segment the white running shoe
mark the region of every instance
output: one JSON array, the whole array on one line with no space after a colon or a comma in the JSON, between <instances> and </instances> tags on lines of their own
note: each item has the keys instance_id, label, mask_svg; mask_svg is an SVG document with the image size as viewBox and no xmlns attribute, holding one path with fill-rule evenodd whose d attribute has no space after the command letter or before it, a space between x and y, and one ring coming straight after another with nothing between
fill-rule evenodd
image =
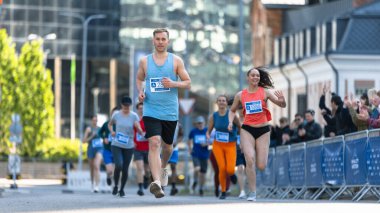
<instances>
[{"instance_id":1,"label":"white running shoe","mask_svg":"<svg viewBox=\"0 0 380 213\"><path fill-rule=\"evenodd\" d=\"M160 182L160 181L157 180L153 182L150 185L150 192L157 198L161 198L165 196L164 190L163 192Z\"/></svg>"},{"instance_id":2,"label":"white running shoe","mask_svg":"<svg viewBox=\"0 0 380 213\"><path fill-rule=\"evenodd\" d=\"M160 178L161 186L165 187L166 186L168 185L168 172L166 168L165 168L161 170L161 174Z\"/></svg>"},{"instance_id":3,"label":"white running shoe","mask_svg":"<svg viewBox=\"0 0 380 213\"><path fill-rule=\"evenodd\" d=\"M247 201L256 201L256 192L251 192L248 194Z\"/></svg>"},{"instance_id":4,"label":"white running shoe","mask_svg":"<svg viewBox=\"0 0 380 213\"><path fill-rule=\"evenodd\" d=\"M246 194L244 190L243 189L240 193L239 198L242 199L246 198Z\"/></svg>"}]
</instances>

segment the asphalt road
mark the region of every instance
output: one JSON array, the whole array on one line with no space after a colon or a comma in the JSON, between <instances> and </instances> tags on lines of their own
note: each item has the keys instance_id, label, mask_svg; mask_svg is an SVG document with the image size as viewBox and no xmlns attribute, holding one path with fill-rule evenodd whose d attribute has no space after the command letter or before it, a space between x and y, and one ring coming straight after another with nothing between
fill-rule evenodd
<instances>
[{"instance_id":1,"label":"asphalt road","mask_svg":"<svg viewBox=\"0 0 380 213\"><path fill-rule=\"evenodd\" d=\"M350 201L337 201L331 202L324 200L323 201L287 200L260 199L256 202L250 202L233 197L229 197L225 200L220 200L211 195L202 197L194 195L165 196L164 198L157 199L146 190L144 196L138 196L136 193L136 186L128 186L126 190L126 198L115 197L108 193L101 193L95 194L88 191L69 193L63 193L64 187L59 185L59 181L49 180L22 180L18 182L19 190L14 190L8 189L9 180L0 179L0 186L5 190L0 198L0 212L106 212L125 212L130 213L135 212L144 213L155 212L153 213L163 212L168 213L172 212L179 213L189 212L196 213L206 212L210 213L223 212L235 213L242 212L268 213L271 212L282 213L289 212L293 213L298 212L306 213L345 212L377 212L380 208L380 204L373 201L354 203ZM169 188L165 192L169 195Z\"/></svg>"}]
</instances>

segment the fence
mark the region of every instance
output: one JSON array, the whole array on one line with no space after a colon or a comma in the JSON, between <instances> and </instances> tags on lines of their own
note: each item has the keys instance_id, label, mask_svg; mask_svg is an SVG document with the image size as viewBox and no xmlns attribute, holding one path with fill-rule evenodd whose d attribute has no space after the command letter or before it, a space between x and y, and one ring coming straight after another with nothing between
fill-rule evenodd
<instances>
[{"instance_id":1,"label":"fence","mask_svg":"<svg viewBox=\"0 0 380 213\"><path fill-rule=\"evenodd\" d=\"M270 148L267 168L263 171L258 171L257 174L259 195L266 198L295 199L303 198L316 200L324 195L330 200L335 200L343 195L347 196L354 201L358 201L367 195L380 199L380 129L374 129L348 134L343 136L339 136L272 148Z\"/></svg>"}]
</instances>

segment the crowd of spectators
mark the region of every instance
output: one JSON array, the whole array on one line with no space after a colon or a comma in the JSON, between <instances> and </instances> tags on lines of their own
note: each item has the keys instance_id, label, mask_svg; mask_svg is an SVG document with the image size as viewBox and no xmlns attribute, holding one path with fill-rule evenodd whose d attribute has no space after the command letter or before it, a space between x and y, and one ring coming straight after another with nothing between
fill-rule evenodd
<instances>
[{"instance_id":1,"label":"crowd of spectators","mask_svg":"<svg viewBox=\"0 0 380 213\"><path fill-rule=\"evenodd\" d=\"M350 96L346 96L342 99L339 95L333 93L325 86L319 102L319 110L325 122L324 129L319 123L314 120L315 112L313 109L309 109L303 114L299 113L295 114L294 119L291 123L288 118L284 117L280 118L278 126L272 126L271 138L271 142L270 146L272 147L310 141L324 137L332 137L369 129L380 128L380 90L372 89L368 90L368 92L361 95L360 99L356 100L352 94ZM326 106L326 97L328 93L331 97L330 102L331 109Z\"/></svg>"}]
</instances>

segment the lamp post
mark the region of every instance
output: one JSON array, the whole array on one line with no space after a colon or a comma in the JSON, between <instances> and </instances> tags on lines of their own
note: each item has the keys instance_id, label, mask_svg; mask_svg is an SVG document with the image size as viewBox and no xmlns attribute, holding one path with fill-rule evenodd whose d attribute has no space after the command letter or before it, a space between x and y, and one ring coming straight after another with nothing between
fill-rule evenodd
<instances>
[{"instance_id":1,"label":"lamp post","mask_svg":"<svg viewBox=\"0 0 380 213\"><path fill-rule=\"evenodd\" d=\"M83 34L82 43L82 62L81 89L80 110L79 130L80 140L80 149L78 162L78 166L79 170L82 170L82 146L83 142L84 116L85 94L86 74L87 49L87 48L88 26L91 20L98 19L102 19L106 18L106 15L102 14L97 14L87 17L77 14L69 12L60 12L59 15L64 16L76 18L80 20L82 24L83 29L82 36Z\"/></svg>"}]
</instances>

